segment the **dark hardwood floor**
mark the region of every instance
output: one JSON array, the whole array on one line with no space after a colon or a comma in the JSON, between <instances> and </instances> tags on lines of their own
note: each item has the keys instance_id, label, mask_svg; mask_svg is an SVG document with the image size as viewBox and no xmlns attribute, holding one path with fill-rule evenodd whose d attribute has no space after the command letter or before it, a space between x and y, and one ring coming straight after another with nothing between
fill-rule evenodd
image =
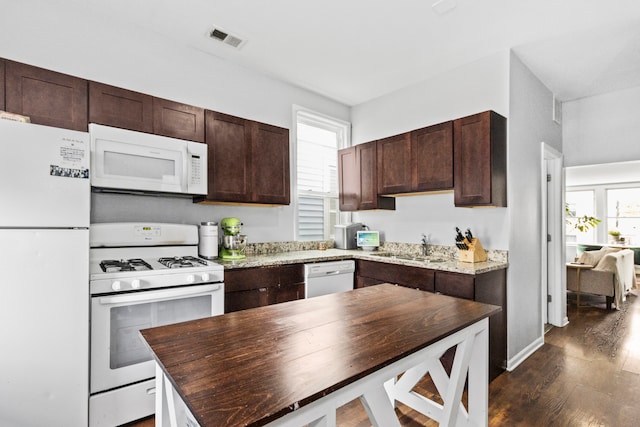
<instances>
[{"instance_id":1,"label":"dark hardwood floor","mask_svg":"<svg viewBox=\"0 0 640 427\"><path fill-rule=\"evenodd\" d=\"M544 346L537 351L512 372L504 372L489 385L489 426L524 426L528 427L545 426L605 426L620 427L640 425L640 408L635 399L640 393L640 292L632 291L621 310L606 310L604 297L581 296L581 303L587 305L577 309L574 295L568 295L568 316L570 324L563 328L553 328L546 334ZM338 416L338 425L348 427L367 427L371 425L359 401L355 401L340 409ZM436 426L437 423L401 405L397 409L402 427ZM155 423L152 418L128 427L151 427ZM431 393L433 387L426 381L419 385L421 393Z\"/></svg>"}]
</instances>

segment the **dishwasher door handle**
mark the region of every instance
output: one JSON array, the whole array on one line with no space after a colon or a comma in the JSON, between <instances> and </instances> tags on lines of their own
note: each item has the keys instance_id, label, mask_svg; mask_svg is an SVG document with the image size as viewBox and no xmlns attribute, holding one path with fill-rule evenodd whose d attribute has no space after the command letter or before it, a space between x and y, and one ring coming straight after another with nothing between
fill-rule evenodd
<instances>
[{"instance_id":1,"label":"dishwasher door handle","mask_svg":"<svg viewBox=\"0 0 640 427\"><path fill-rule=\"evenodd\" d=\"M333 271L331 271L325 272L325 276L333 275L337 275L342 273L341 271L337 270Z\"/></svg>"}]
</instances>

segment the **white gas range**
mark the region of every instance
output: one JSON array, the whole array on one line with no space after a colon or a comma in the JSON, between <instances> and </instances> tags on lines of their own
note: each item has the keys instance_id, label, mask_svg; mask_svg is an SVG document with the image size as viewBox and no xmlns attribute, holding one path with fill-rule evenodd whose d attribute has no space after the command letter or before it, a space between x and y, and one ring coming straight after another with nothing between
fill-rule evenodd
<instances>
[{"instance_id":1,"label":"white gas range","mask_svg":"<svg viewBox=\"0 0 640 427\"><path fill-rule=\"evenodd\" d=\"M155 406L155 368L152 356L139 334L140 329L222 314L224 310L224 274L222 265L198 257L198 230L196 225L153 223L101 223L90 226L90 263L91 325L90 426L119 425L153 414Z\"/></svg>"}]
</instances>

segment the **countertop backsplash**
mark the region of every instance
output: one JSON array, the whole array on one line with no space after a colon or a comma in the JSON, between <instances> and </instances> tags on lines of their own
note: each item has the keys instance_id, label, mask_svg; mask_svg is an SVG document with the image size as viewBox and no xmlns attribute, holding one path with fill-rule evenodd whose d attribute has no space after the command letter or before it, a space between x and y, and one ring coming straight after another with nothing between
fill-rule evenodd
<instances>
[{"instance_id":1,"label":"countertop backsplash","mask_svg":"<svg viewBox=\"0 0 640 427\"><path fill-rule=\"evenodd\" d=\"M250 256L261 255L267 255L288 252L311 250L321 250L322 246L329 249L334 248L335 245L334 240L322 240L320 241L305 241L254 243L248 243L246 247L245 253ZM395 242L382 242L377 252L386 252L396 254L401 254L419 256L424 255L422 244ZM426 255L451 259L456 259L458 256L458 250L455 246L429 245L428 254ZM504 250L486 250L488 260L503 263L508 263L508 251Z\"/></svg>"}]
</instances>

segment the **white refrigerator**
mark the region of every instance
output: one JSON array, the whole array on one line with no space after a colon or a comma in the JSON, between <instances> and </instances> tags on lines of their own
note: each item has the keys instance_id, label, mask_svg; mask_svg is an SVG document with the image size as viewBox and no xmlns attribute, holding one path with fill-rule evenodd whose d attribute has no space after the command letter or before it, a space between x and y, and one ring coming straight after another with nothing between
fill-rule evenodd
<instances>
[{"instance_id":1,"label":"white refrigerator","mask_svg":"<svg viewBox=\"0 0 640 427\"><path fill-rule=\"evenodd\" d=\"M89 310L88 271L90 194L89 171L89 138L87 133L5 120L0 120L0 426L22 427L29 426L86 426L88 422L89 372Z\"/></svg>"}]
</instances>

